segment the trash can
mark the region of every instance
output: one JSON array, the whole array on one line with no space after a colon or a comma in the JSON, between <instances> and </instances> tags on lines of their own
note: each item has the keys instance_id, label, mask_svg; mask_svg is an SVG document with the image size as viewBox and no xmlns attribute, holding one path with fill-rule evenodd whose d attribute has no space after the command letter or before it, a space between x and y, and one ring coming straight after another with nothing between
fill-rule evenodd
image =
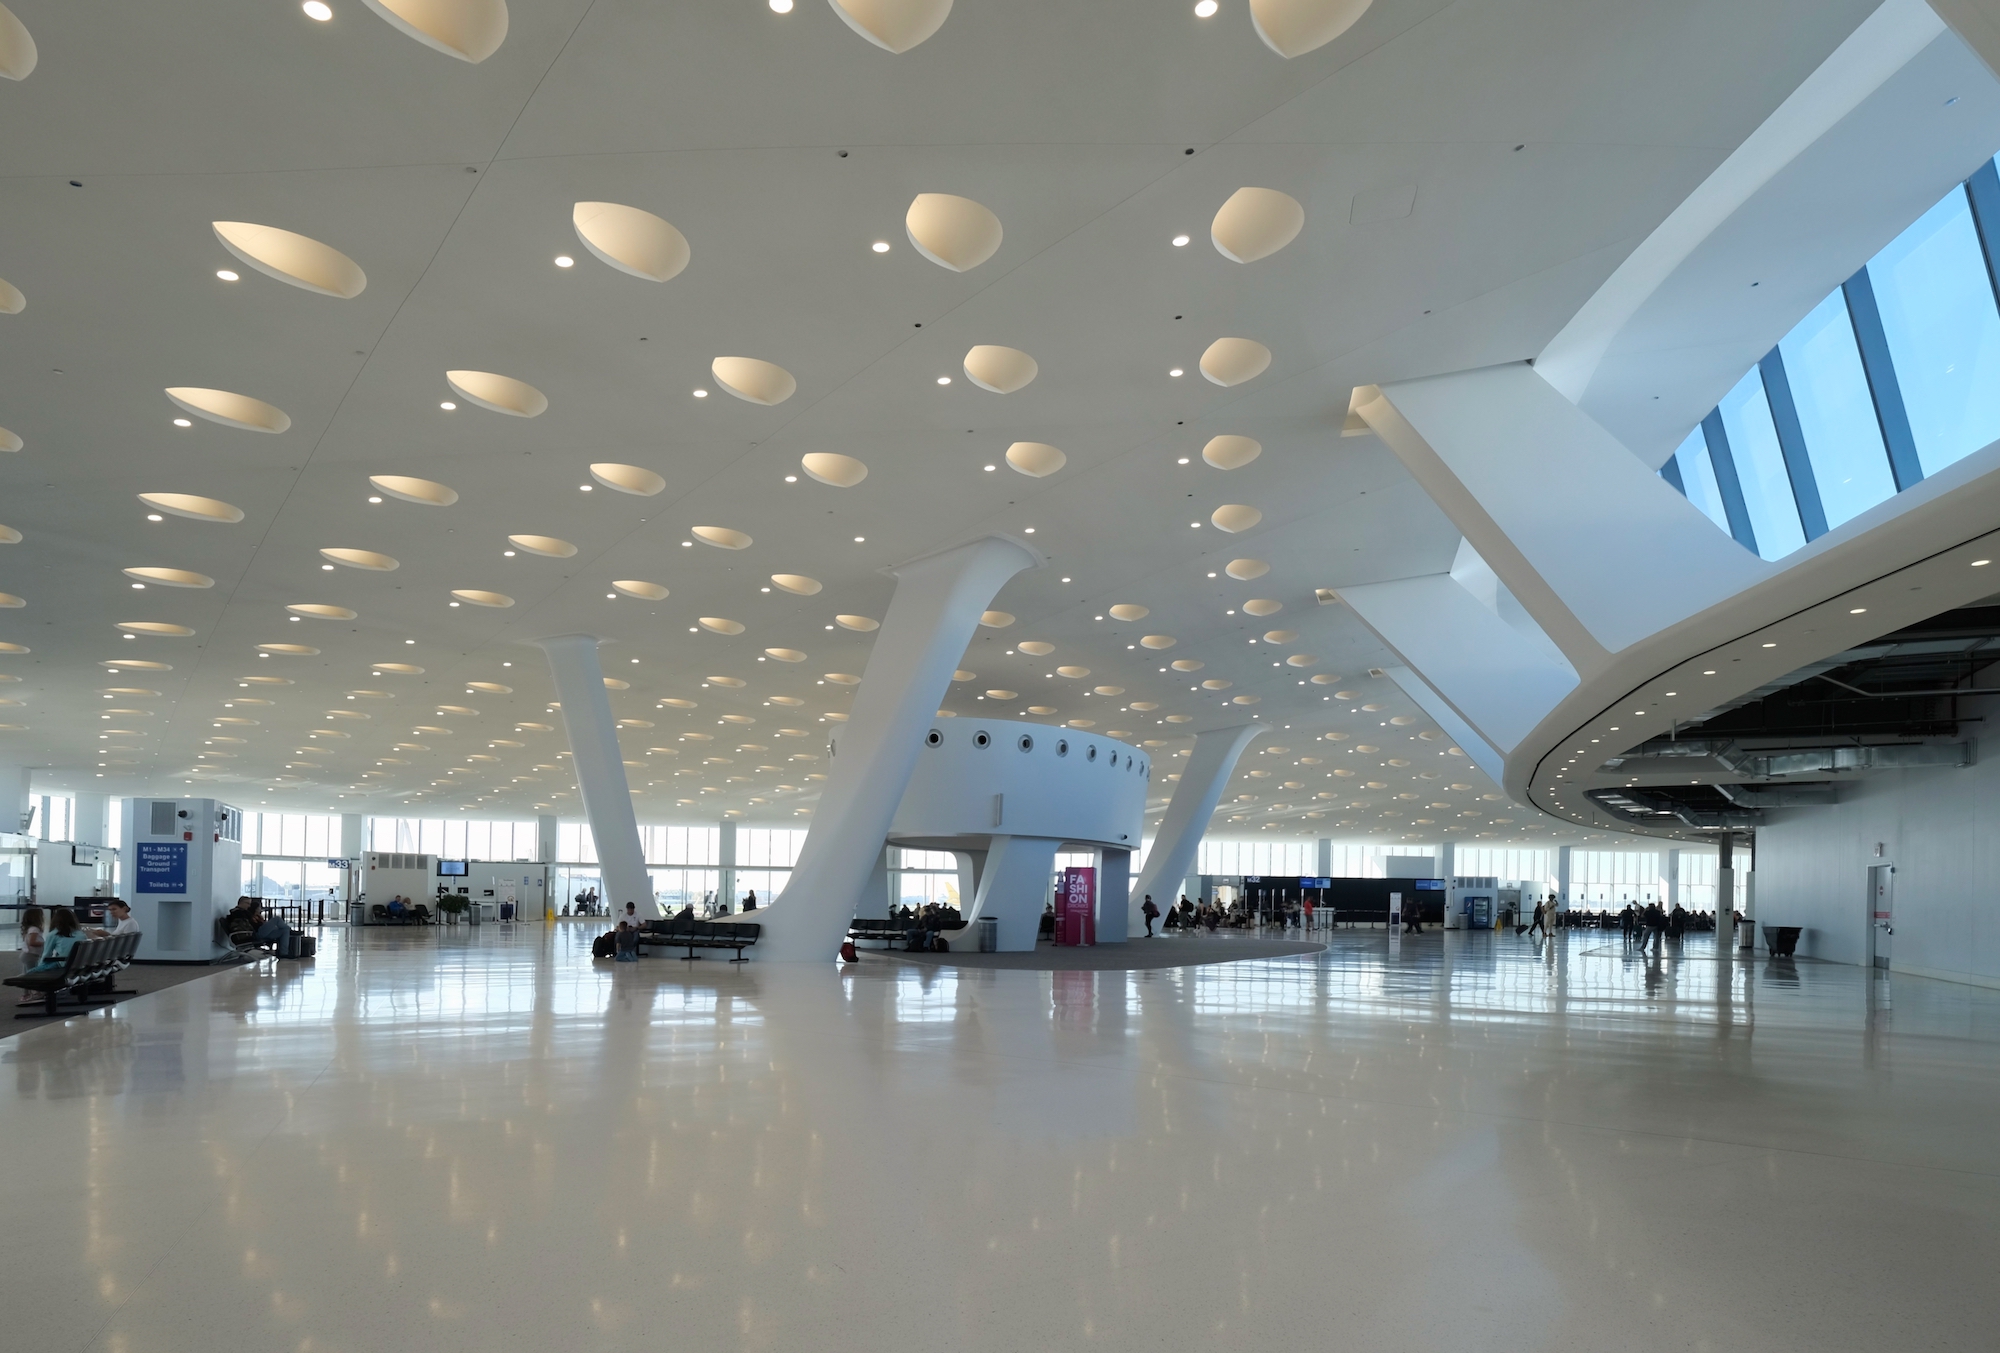
<instances>
[{"instance_id":1,"label":"trash can","mask_svg":"<svg viewBox=\"0 0 2000 1353\"><path fill-rule=\"evenodd\" d=\"M997 952L998 924L996 917L980 917L975 920L974 925L977 942L977 951L983 953Z\"/></svg>"},{"instance_id":2,"label":"trash can","mask_svg":"<svg viewBox=\"0 0 2000 1353\"><path fill-rule=\"evenodd\" d=\"M359 901L349 903L347 920L349 925L358 926L366 924L366 904Z\"/></svg>"},{"instance_id":3,"label":"trash can","mask_svg":"<svg viewBox=\"0 0 2000 1353\"><path fill-rule=\"evenodd\" d=\"M1795 954L1796 947L1802 932L1803 927L1765 925L1763 928L1770 956L1774 958L1791 957Z\"/></svg>"}]
</instances>

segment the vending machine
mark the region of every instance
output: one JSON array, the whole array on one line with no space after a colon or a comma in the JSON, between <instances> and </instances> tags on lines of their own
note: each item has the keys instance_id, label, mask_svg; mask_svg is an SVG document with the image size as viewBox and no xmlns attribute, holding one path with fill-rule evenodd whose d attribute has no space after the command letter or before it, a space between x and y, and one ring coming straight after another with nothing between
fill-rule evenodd
<instances>
[{"instance_id":1,"label":"vending machine","mask_svg":"<svg viewBox=\"0 0 2000 1353\"><path fill-rule=\"evenodd\" d=\"M241 810L212 799L165 799L131 798L124 801L124 838L128 856L128 899L143 936L134 956L138 962L206 963L230 954L230 947L216 935L216 922L232 908L241 888Z\"/></svg>"}]
</instances>

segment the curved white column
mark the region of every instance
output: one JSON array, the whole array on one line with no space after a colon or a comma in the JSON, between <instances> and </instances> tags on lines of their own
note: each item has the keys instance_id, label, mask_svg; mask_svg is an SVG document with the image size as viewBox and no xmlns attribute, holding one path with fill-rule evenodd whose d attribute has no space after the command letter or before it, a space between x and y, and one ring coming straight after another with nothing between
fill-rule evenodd
<instances>
[{"instance_id":1,"label":"curved white column","mask_svg":"<svg viewBox=\"0 0 2000 1353\"><path fill-rule=\"evenodd\" d=\"M759 920L765 926L757 956L777 961L832 961L883 846L937 708L987 606L1012 575L1041 562L1027 547L994 535L891 569L898 586L877 637L811 828L785 891Z\"/></svg>"},{"instance_id":2,"label":"curved white column","mask_svg":"<svg viewBox=\"0 0 2000 1353\"><path fill-rule=\"evenodd\" d=\"M1132 934L1144 935L1144 924L1134 908L1135 897L1131 889L1131 851L1106 847L1099 851L1098 888L1095 923L1096 944L1123 943Z\"/></svg>"},{"instance_id":3,"label":"curved white column","mask_svg":"<svg viewBox=\"0 0 2000 1353\"><path fill-rule=\"evenodd\" d=\"M653 896L599 659L597 637L572 633L533 641L547 655L570 745L576 778L599 858L606 902L612 912L621 912L627 901L640 905L642 915L653 914Z\"/></svg>"},{"instance_id":4,"label":"curved white column","mask_svg":"<svg viewBox=\"0 0 2000 1353\"><path fill-rule=\"evenodd\" d=\"M998 920L996 946L999 952L1032 952L1036 949L1041 915L1051 896L1054 857L1064 843L1058 839L1021 836L994 837L969 921L989 917ZM969 925L953 940L954 945L973 942L973 928Z\"/></svg>"},{"instance_id":5,"label":"curved white column","mask_svg":"<svg viewBox=\"0 0 2000 1353\"><path fill-rule=\"evenodd\" d=\"M1250 723L1206 731L1198 734L1167 811L1162 820L1140 879L1132 894L1143 899L1148 892L1165 897L1171 889L1176 901L1179 887L1193 865L1197 849L1241 753L1264 728L1262 724Z\"/></svg>"}]
</instances>

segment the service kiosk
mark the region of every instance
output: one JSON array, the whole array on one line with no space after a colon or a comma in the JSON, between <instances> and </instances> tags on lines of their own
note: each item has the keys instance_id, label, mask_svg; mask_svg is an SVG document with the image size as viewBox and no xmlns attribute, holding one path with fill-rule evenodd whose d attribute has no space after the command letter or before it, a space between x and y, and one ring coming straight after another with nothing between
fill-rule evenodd
<instances>
[{"instance_id":1,"label":"service kiosk","mask_svg":"<svg viewBox=\"0 0 2000 1353\"><path fill-rule=\"evenodd\" d=\"M231 909L241 890L241 810L212 799L130 799L124 800L124 841L129 852L128 897L142 937L134 957L137 962L206 963L229 955L231 948L216 935L216 922Z\"/></svg>"}]
</instances>

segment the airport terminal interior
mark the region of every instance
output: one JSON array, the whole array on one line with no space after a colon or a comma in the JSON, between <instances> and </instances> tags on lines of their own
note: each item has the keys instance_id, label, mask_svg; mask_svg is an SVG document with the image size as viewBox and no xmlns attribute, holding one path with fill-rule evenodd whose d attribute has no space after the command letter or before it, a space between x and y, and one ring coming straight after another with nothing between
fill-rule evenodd
<instances>
[{"instance_id":1,"label":"airport terminal interior","mask_svg":"<svg viewBox=\"0 0 2000 1353\"><path fill-rule=\"evenodd\" d=\"M8 1347L92 1352L723 1349L1992 1350L2000 1323L2000 749L1981 755L2000 668L2000 0L227 0L146 6L3 0L0 43L0 1273Z\"/></svg>"}]
</instances>

